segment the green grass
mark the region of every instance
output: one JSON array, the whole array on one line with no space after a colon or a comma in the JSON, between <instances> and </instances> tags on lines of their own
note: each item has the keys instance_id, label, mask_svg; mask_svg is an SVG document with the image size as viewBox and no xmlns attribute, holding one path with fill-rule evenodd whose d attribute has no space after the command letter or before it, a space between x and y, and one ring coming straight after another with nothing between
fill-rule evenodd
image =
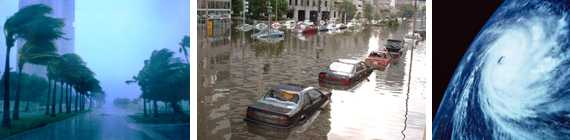
<instances>
[{"instance_id":1,"label":"green grass","mask_svg":"<svg viewBox=\"0 0 570 140\"><path fill-rule=\"evenodd\" d=\"M138 113L133 115L129 115L130 120L136 123L147 124L172 124L185 123L189 123L190 119L188 112L184 112L184 113L175 114L171 113L160 114L159 113L157 117L155 117L151 114L147 115L149 116L145 116L141 113Z\"/></svg>"},{"instance_id":2,"label":"green grass","mask_svg":"<svg viewBox=\"0 0 570 140\"><path fill-rule=\"evenodd\" d=\"M84 112L71 113L67 114L63 113L61 114L57 114L55 117L51 117L46 115L42 112L26 115L22 115L19 120L12 120L11 128L0 128L0 138L9 136L30 130L36 128L44 126L51 123L66 119L73 116L83 113L88 111L84 111Z\"/></svg>"}]
</instances>

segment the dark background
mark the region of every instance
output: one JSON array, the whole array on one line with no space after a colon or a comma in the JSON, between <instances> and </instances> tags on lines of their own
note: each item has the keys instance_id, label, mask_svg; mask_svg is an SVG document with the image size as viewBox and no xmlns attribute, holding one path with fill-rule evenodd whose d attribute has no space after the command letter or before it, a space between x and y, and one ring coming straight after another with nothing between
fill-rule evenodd
<instances>
[{"instance_id":1,"label":"dark background","mask_svg":"<svg viewBox=\"0 0 570 140\"><path fill-rule=\"evenodd\" d=\"M432 116L435 117L438 108L449 81L464 53L467 49L473 39L500 4L502 1L484 0L463 0L459 1L445 0L432 0L432 24L433 68L433 101Z\"/></svg>"}]
</instances>

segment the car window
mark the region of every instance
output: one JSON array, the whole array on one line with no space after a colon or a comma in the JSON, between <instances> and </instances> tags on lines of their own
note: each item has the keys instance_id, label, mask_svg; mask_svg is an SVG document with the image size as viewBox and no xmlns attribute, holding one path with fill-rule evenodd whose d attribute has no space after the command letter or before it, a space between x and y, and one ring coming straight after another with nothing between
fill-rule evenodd
<instances>
[{"instance_id":1,"label":"car window","mask_svg":"<svg viewBox=\"0 0 570 140\"><path fill-rule=\"evenodd\" d=\"M311 100L308 94L304 94L304 98L303 103L305 106L304 107L308 106L311 102Z\"/></svg>"},{"instance_id":2,"label":"car window","mask_svg":"<svg viewBox=\"0 0 570 140\"><path fill-rule=\"evenodd\" d=\"M274 90L272 89L266 94L265 98L269 98L276 99L282 101L287 101L295 103L298 103L299 99L298 94L288 91L283 90L283 91Z\"/></svg>"},{"instance_id":3,"label":"car window","mask_svg":"<svg viewBox=\"0 0 570 140\"><path fill-rule=\"evenodd\" d=\"M365 69L365 65L362 64L364 63L360 63L358 64L359 70L357 71L361 71Z\"/></svg>"},{"instance_id":4,"label":"car window","mask_svg":"<svg viewBox=\"0 0 570 140\"><path fill-rule=\"evenodd\" d=\"M313 103L317 102L321 100L321 96L322 94L318 91L314 89L307 92L307 93L311 99L311 100Z\"/></svg>"},{"instance_id":5,"label":"car window","mask_svg":"<svg viewBox=\"0 0 570 140\"><path fill-rule=\"evenodd\" d=\"M329 66L329 70L337 72L346 73L352 73L354 69L354 65L343 63L338 62L334 62Z\"/></svg>"}]
</instances>

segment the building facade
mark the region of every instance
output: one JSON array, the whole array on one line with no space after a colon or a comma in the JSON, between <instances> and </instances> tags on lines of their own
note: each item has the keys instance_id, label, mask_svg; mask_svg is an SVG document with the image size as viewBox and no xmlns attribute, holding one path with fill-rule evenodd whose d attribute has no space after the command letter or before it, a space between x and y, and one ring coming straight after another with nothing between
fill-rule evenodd
<instances>
[{"instance_id":1,"label":"building facade","mask_svg":"<svg viewBox=\"0 0 570 140\"><path fill-rule=\"evenodd\" d=\"M75 44L75 31L74 27L75 15L75 4L74 0L19 0L19 7L20 9L27 6L37 4L44 4L52 8L52 12L51 16L63 19L65 25L62 30L64 34L63 38L55 40L55 44L60 55L68 53L72 53L75 52L74 46ZM24 67L23 72L40 76L45 77L47 73L45 66L34 65L30 64L25 64ZM17 43L18 49L25 43L21 40L18 40Z\"/></svg>"},{"instance_id":2,"label":"building facade","mask_svg":"<svg viewBox=\"0 0 570 140\"><path fill-rule=\"evenodd\" d=\"M290 18L299 21L310 20L314 22L318 20L316 19L325 20L335 19L338 17L338 13L335 12L335 5L337 2L337 0L288 0L288 18Z\"/></svg>"},{"instance_id":3,"label":"building facade","mask_svg":"<svg viewBox=\"0 0 570 140\"><path fill-rule=\"evenodd\" d=\"M198 15L201 16L209 15L228 16L228 18L231 13L231 0L199 0L197 1L198 7Z\"/></svg>"}]
</instances>

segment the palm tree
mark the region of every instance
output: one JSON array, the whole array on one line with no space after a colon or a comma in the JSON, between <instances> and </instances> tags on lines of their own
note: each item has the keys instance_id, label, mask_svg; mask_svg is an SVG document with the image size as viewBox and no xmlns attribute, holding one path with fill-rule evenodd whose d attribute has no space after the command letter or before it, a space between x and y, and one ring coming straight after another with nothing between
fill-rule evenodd
<instances>
[{"instance_id":1,"label":"palm tree","mask_svg":"<svg viewBox=\"0 0 570 140\"><path fill-rule=\"evenodd\" d=\"M189 36L185 35L182 39L180 43L178 44L180 45L179 52L183 52L186 60L189 64L188 55L188 50L186 49L189 49L189 44L190 46L189 42L190 44Z\"/></svg>"},{"instance_id":2,"label":"palm tree","mask_svg":"<svg viewBox=\"0 0 570 140\"><path fill-rule=\"evenodd\" d=\"M77 80L77 74L76 74L80 66L81 67L85 65L85 64L77 54L72 53L68 53L61 56L63 64L61 76L63 80L66 84L65 88L65 95L66 113L70 113L71 107L71 88L73 83L76 78Z\"/></svg>"},{"instance_id":3,"label":"palm tree","mask_svg":"<svg viewBox=\"0 0 570 140\"><path fill-rule=\"evenodd\" d=\"M61 63L61 59L56 59L58 60L50 61L47 68L48 69L48 73L47 78L48 76L48 81L52 81L53 80L54 87L51 89L54 91L48 92L48 94L51 93L51 102L49 99L48 101L51 105L50 110L51 108L50 115L50 116L54 117L55 115L55 103L57 86L57 82L59 78L60 72L57 70L62 66L60 66L62 62ZM49 94L48 96L50 96Z\"/></svg>"},{"instance_id":4,"label":"palm tree","mask_svg":"<svg viewBox=\"0 0 570 140\"><path fill-rule=\"evenodd\" d=\"M189 73L188 68L188 64L182 63L180 59L173 57L173 52L167 49L163 49L159 50L156 50L152 52L150 59L146 60L143 67L135 77L132 78L134 79L126 82L129 83L137 82L142 92L141 98L143 99L145 115L146 115L146 106L147 100L151 101L152 112L153 116L158 116L158 101L167 102L171 104L176 113L180 111L177 105L178 101L184 98L183 94L187 94L189 91L189 81L184 81L183 79L188 79ZM180 79L182 80L174 80L176 79Z\"/></svg>"},{"instance_id":5,"label":"palm tree","mask_svg":"<svg viewBox=\"0 0 570 140\"><path fill-rule=\"evenodd\" d=\"M39 4L37 5L32 5L21 9L7 20L4 25L4 32L6 40L6 60L5 71L9 71L9 57L11 48L13 47L16 40L20 38L26 41L25 46L35 46L42 49L30 49L34 53L45 52L42 50L49 50L54 46L52 41L63 36L61 29L64 25L61 19L59 19L47 16L52 10L51 8L45 5ZM3 126L10 127L9 104L5 101L9 101L9 92L5 92L4 99L4 103ZM9 80L6 80L4 84L5 88L5 91L9 91ZM15 106L19 107L19 91L17 91L16 102ZM19 118L19 109L20 108L16 108L14 116ZM9 79L9 74L5 73L3 78ZM19 71L21 71L20 67Z\"/></svg>"}]
</instances>

